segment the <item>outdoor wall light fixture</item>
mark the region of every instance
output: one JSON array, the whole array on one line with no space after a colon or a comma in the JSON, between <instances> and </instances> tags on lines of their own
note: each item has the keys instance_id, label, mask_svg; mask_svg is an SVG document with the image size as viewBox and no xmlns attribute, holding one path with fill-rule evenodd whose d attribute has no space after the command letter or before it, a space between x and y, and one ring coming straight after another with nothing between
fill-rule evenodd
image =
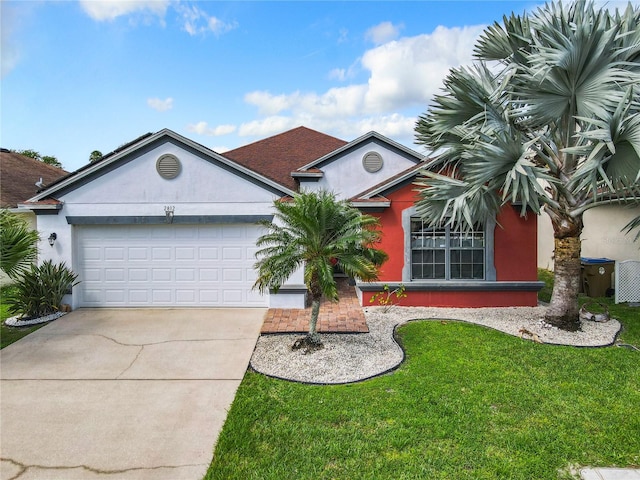
<instances>
[{"instance_id":1,"label":"outdoor wall light fixture","mask_svg":"<svg viewBox=\"0 0 640 480\"><path fill-rule=\"evenodd\" d=\"M57 238L57 235L54 231L53 234L52 232L48 238L48 243L52 248Z\"/></svg>"},{"instance_id":2,"label":"outdoor wall light fixture","mask_svg":"<svg viewBox=\"0 0 640 480\"><path fill-rule=\"evenodd\" d=\"M172 223L173 221L174 214L175 208L174 206L165 206L164 208L166 219L166 223Z\"/></svg>"}]
</instances>

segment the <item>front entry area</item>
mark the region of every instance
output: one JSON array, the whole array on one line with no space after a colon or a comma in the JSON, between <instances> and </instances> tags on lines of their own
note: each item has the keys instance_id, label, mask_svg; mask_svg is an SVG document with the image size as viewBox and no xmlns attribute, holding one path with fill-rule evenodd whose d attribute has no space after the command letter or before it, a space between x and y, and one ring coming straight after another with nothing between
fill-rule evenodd
<instances>
[{"instance_id":1,"label":"front entry area","mask_svg":"<svg viewBox=\"0 0 640 480\"><path fill-rule=\"evenodd\" d=\"M253 267L255 261L256 241L262 230L255 224L220 224L192 225L158 224L152 225L75 225L76 252L75 269L81 282L74 291L78 294L77 306L82 307L267 307L269 297L251 289L257 276Z\"/></svg>"}]
</instances>

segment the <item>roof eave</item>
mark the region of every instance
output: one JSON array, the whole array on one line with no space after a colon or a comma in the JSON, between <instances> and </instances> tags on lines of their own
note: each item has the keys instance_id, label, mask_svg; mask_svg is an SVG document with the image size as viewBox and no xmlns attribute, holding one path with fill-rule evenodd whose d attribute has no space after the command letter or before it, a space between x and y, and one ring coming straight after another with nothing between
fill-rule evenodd
<instances>
[{"instance_id":1,"label":"roof eave","mask_svg":"<svg viewBox=\"0 0 640 480\"><path fill-rule=\"evenodd\" d=\"M19 211L32 210L30 211L37 210L61 210L63 207L63 203L49 204L33 202L28 201L28 202L17 204L17 210Z\"/></svg>"},{"instance_id":2,"label":"roof eave","mask_svg":"<svg viewBox=\"0 0 640 480\"><path fill-rule=\"evenodd\" d=\"M295 172L291 172L291 176L295 178L321 178L325 175L324 174L323 172L307 172L293 171Z\"/></svg>"},{"instance_id":3,"label":"roof eave","mask_svg":"<svg viewBox=\"0 0 640 480\"><path fill-rule=\"evenodd\" d=\"M391 201L387 200L375 201L365 201L353 200L349 202L351 206L361 209L374 208L387 208L391 206Z\"/></svg>"},{"instance_id":4,"label":"roof eave","mask_svg":"<svg viewBox=\"0 0 640 480\"><path fill-rule=\"evenodd\" d=\"M163 129L143 139L140 142L133 144L112 156L106 158L82 171L76 175L72 173L67 179L63 179L50 188L46 188L30 199L26 202L37 202L57 192L123 158L131 153L152 143L164 136L170 137L177 141L183 143L205 155L213 157L217 160L249 176L254 178L271 187L287 195L294 195L293 191L286 187L259 174L227 158L222 155L199 144L168 129Z\"/></svg>"}]
</instances>

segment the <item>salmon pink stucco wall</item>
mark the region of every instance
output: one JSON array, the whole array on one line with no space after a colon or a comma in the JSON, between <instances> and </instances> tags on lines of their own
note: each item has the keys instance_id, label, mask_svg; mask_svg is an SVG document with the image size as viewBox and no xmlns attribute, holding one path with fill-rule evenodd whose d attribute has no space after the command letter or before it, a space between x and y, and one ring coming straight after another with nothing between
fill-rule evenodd
<instances>
[{"instance_id":1,"label":"salmon pink stucco wall","mask_svg":"<svg viewBox=\"0 0 640 480\"><path fill-rule=\"evenodd\" d=\"M537 282L537 218L533 214L520 218L518 209L507 204L498 216L494 234L494 263L496 271L496 281ZM475 289L455 291L440 289L436 283L420 288L407 288L407 297L402 299L398 304L408 306L442 306L465 307L503 306L537 306L537 291L503 291ZM381 267L379 283L403 283L402 275L405 259L405 234L402 223L402 211L414 207L417 197L414 184L410 184L384 196L391 201L391 206L382 212L373 214L381 220L383 236L378 247L386 251L390 258ZM375 292L362 291L362 305L371 305L370 300ZM405 280L404 285L412 283Z\"/></svg>"},{"instance_id":2,"label":"salmon pink stucco wall","mask_svg":"<svg viewBox=\"0 0 640 480\"><path fill-rule=\"evenodd\" d=\"M497 218L497 225L495 229L495 238L494 243L496 272L498 281L519 281L526 280L533 281L537 280L537 215L530 212L526 217L520 217L520 208L507 205L501 211Z\"/></svg>"},{"instance_id":3,"label":"salmon pink stucco wall","mask_svg":"<svg viewBox=\"0 0 640 480\"><path fill-rule=\"evenodd\" d=\"M379 218L382 225L383 236L379 247L389 255L389 259L382 265L379 280L382 281L402 281L402 272L404 264L404 247L405 243L404 232L402 225L402 212L405 210L414 206L417 199L417 192L413 190L416 188L412 184L404 187L385 196L391 201L391 206L380 213L372 214Z\"/></svg>"}]
</instances>

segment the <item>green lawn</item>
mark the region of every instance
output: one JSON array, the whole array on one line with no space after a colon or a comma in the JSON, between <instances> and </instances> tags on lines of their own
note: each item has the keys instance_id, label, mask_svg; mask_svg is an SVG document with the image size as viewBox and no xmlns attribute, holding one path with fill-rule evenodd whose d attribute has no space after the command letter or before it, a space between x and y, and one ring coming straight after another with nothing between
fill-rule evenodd
<instances>
[{"instance_id":1,"label":"green lawn","mask_svg":"<svg viewBox=\"0 0 640 480\"><path fill-rule=\"evenodd\" d=\"M2 300L5 297L6 293L10 287L2 287L0 290L0 349L4 348L32 332L43 326L44 324L37 325L29 327L12 327L4 325L4 320L10 316L7 310L7 307Z\"/></svg>"},{"instance_id":2,"label":"green lawn","mask_svg":"<svg viewBox=\"0 0 640 480\"><path fill-rule=\"evenodd\" d=\"M565 472L571 466L640 466L640 352L625 348L611 347L594 349L541 345L474 325L455 322L424 321L407 324L397 331L407 355L405 363L394 373L357 384L338 386L312 386L271 379L250 371L245 376L220 437L206 479L492 479L546 479L569 478ZM609 300L612 315L624 322L623 342L640 346L640 309L615 305Z\"/></svg>"}]
</instances>

